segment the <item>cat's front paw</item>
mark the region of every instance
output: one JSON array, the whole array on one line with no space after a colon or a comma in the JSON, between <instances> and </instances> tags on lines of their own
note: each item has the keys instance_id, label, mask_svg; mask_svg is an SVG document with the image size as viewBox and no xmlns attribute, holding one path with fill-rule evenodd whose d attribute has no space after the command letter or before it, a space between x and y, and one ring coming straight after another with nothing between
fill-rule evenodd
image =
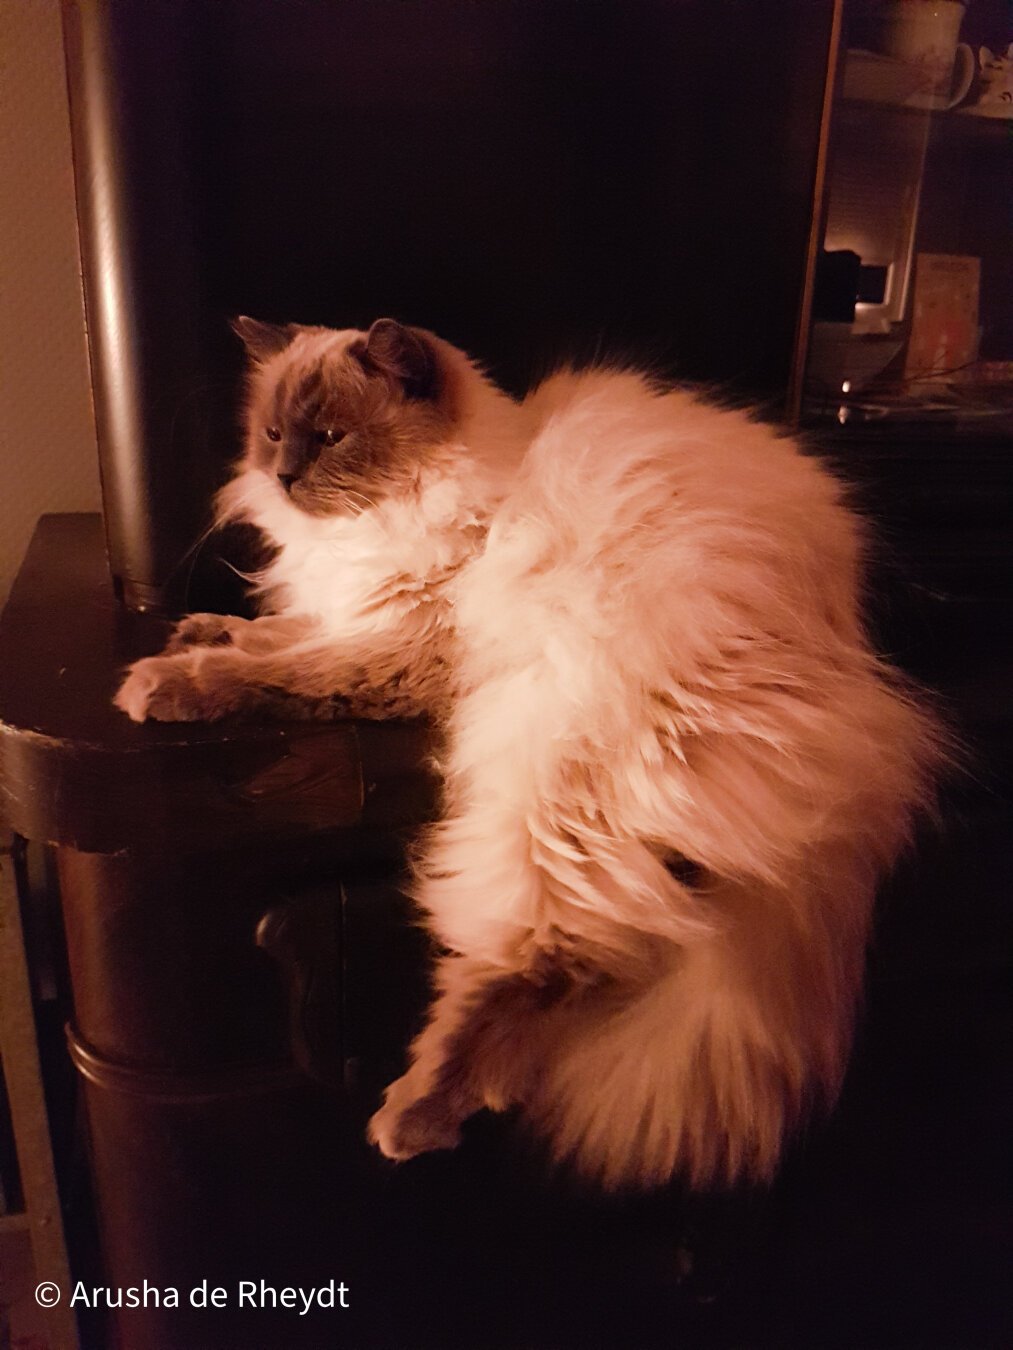
<instances>
[{"instance_id":1,"label":"cat's front paw","mask_svg":"<svg viewBox=\"0 0 1013 1350\"><path fill-rule=\"evenodd\" d=\"M235 630L242 621L232 616L209 613L194 613L186 616L176 624L165 648L167 654L182 652L194 646L222 646L231 644Z\"/></svg>"},{"instance_id":2,"label":"cat's front paw","mask_svg":"<svg viewBox=\"0 0 1013 1350\"><path fill-rule=\"evenodd\" d=\"M195 667L178 655L164 655L142 659L131 666L113 701L116 706L137 723L150 719L168 722L177 722L201 720L213 715L207 704L207 700L195 679Z\"/></svg>"},{"instance_id":3,"label":"cat's front paw","mask_svg":"<svg viewBox=\"0 0 1013 1350\"><path fill-rule=\"evenodd\" d=\"M384 1104L372 1117L368 1125L368 1137L386 1157L398 1161L405 1161L422 1153L455 1148L460 1141L461 1114L454 1109L447 1095L436 1091L417 1097L410 1073L394 1082L386 1091Z\"/></svg>"}]
</instances>

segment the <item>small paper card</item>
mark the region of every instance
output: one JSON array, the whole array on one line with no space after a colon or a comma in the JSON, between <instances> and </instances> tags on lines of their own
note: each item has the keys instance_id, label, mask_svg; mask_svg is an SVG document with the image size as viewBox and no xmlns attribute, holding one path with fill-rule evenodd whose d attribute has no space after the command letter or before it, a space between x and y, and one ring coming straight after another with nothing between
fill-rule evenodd
<instances>
[{"instance_id":1,"label":"small paper card","mask_svg":"<svg viewBox=\"0 0 1013 1350\"><path fill-rule=\"evenodd\" d=\"M905 380L917 381L916 390L961 379L956 372L976 359L979 340L979 315L980 259L973 256L919 253L916 259L913 316L905 366Z\"/></svg>"}]
</instances>

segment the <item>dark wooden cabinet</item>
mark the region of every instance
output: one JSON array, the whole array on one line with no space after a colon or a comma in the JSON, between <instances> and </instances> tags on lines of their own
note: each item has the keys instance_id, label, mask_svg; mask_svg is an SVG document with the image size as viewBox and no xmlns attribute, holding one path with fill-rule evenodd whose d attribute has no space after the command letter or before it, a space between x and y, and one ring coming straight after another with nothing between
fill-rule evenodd
<instances>
[{"instance_id":1,"label":"dark wooden cabinet","mask_svg":"<svg viewBox=\"0 0 1013 1350\"><path fill-rule=\"evenodd\" d=\"M51 846L57 866L73 1012L65 1034L84 1095L105 1284L115 1287L194 1289L203 1279L234 1292L240 1277L294 1285L311 1270L353 1283L355 1234L365 1226L356 1168L374 1172L361 1137L365 1113L383 1079L397 1072L424 983L425 951L398 886L404 831L432 813L435 794L429 732L412 725L268 725L240 728L134 726L110 706L123 663L164 641L165 623L123 611L111 594L99 517L55 516L41 522L0 627L0 769L6 818L22 837ZM185 1307L126 1309L84 1320L89 1335L134 1348L238 1343L234 1324ZM245 1343L321 1344L319 1318L273 1330L269 1315L250 1324Z\"/></svg>"}]
</instances>

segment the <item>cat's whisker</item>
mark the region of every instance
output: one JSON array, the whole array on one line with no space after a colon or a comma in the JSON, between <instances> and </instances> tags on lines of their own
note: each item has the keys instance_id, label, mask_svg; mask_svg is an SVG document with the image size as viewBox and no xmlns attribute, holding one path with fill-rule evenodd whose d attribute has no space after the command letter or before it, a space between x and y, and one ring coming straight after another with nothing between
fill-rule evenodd
<instances>
[{"instance_id":1,"label":"cat's whisker","mask_svg":"<svg viewBox=\"0 0 1013 1350\"><path fill-rule=\"evenodd\" d=\"M218 527L218 521L212 520L208 525L187 548L174 564L169 575L174 575L187 561L195 558L199 551Z\"/></svg>"},{"instance_id":2,"label":"cat's whisker","mask_svg":"<svg viewBox=\"0 0 1013 1350\"><path fill-rule=\"evenodd\" d=\"M264 568L253 572L245 572L226 559L221 559L222 562L225 567L239 578L245 582L255 585L259 584L264 575Z\"/></svg>"}]
</instances>

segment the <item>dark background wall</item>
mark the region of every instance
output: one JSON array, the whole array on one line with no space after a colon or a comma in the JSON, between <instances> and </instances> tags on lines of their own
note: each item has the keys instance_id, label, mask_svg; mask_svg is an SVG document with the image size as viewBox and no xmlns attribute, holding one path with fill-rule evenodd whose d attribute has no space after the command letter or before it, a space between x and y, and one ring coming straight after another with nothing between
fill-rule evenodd
<instances>
[{"instance_id":1,"label":"dark background wall","mask_svg":"<svg viewBox=\"0 0 1013 1350\"><path fill-rule=\"evenodd\" d=\"M92 275L89 298L113 569L156 586L176 567L234 448L239 352L225 325L230 313L356 327L386 313L436 330L484 360L507 386L518 390L562 356L633 355L669 375L715 383L781 411L801 288L831 8L829 0L344 0L98 0L67 0L85 250L109 245L109 199L115 199L116 247ZM109 511L121 468L135 452L145 457L139 479ZM105 313L110 270L122 273L120 313ZM141 538L139 502L156 502L160 523ZM95 109L105 106L109 126L99 135ZM112 180L101 202L93 199L103 174Z\"/></svg>"},{"instance_id":2,"label":"dark background wall","mask_svg":"<svg viewBox=\"0 0 1013 1350\"><path fill-rule=\"evenodd\" d=\"M800 282L829 5L653 0L462 3L458 0L354 0L338 5L301 0L294 4L227 3L217 8L203 73L209 139L203 164L213 219L217 303L347 324L392 311L439 330L494 361L514 383L561 350L635 347L692 378L729 380L764 392L783 383Z\"/></svg>"}]
</instances>

